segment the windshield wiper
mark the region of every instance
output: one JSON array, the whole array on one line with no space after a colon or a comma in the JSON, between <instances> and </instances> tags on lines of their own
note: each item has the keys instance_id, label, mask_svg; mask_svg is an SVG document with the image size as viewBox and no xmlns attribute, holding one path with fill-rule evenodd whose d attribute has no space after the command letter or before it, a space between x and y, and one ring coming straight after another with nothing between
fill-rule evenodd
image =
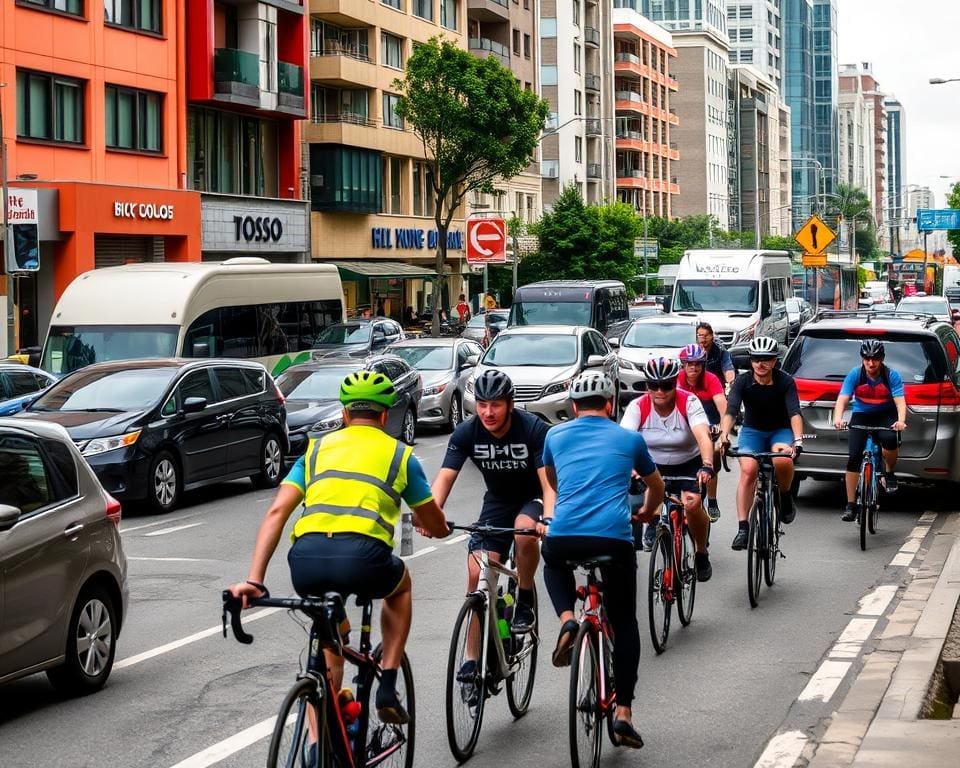
<instances>
[{"instance_id":1,"label":"windshield wiper","mask_svg":"<svg viewBox=\"0 0 960 768\"><path fill-rule=\"evenodd\" d=\"M753 316L753 313L744 313L740 312L738 313L729 313L728 317L748 318Z\"/></svg>"},{"instance_id":2,"label":"windshield wiper","mask_svg":"<svg viewBox=\"0 0 960 768\"><path fill-rule=\"evenodd\" d=\"M93 413L98 412L123 413L125 409L111 408L102 407L100 408L91 408L69 409L62 409L65 410L69 410L75 412L88 412Z\"/></svg>"},{"instance_id":3,"label":"windshield wiper","mask_svg":"<svg viewBox=\"0 0 960 768\"><path fill-rule=\"evenodd\" d=\"M675 314L685 316L696 316L696 312L691 310L685 310L687 311L679 310L681 311L676 311Z\"/></svg>"}]
</instances>

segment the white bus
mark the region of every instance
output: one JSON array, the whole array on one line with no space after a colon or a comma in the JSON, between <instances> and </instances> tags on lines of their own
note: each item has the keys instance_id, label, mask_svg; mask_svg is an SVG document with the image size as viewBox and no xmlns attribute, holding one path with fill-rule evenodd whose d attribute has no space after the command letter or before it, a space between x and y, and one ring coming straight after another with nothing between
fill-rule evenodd
<instances>
[{"instance_id":1,"label":"white bus","mask_svg":"<svg viewBox=\"0 0 960 768\"><path fill-rule=\"evenodd\" d=\"M43 349L41 367L60 376L95 362L154 357L221 357L260 360L275 376L291 365L308 359L317 337L328 326L344 318L343 290L337 266L325 264L274 264L256 257L240 257L221 262L189 263L145 263L97 269L79 275L69 285L56 305Z\"/></svg>"}]
</instances>

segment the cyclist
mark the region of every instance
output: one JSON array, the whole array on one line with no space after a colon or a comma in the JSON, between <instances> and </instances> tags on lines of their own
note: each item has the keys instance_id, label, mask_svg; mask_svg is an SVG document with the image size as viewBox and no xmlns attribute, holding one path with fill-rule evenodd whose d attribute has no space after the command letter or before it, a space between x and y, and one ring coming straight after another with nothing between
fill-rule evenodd
<instances>
[{"instance_id":1,"label":"cyclist","mask_svg":"<svg viewBox=\"0 0 960 768\"><path fill-rule=\"evenodd\" d=\"M393 554L395 529L400 517L400 498L412 507L417 524L440 538L449 534L443 510L432 498L423 468L409 447L384 432L389 407L395 403L397 395L391 380L382 374L364 370L349 374L341 384L339 398L343 406L344 429L310 439L305 456L299 459L283 482L259 529L247 581L232 585L231 592L245 601L263 595L265 572L290 514L303 501L305 509L293 528L288 558L293 586L300 596L321 595L328 591L382 599L383 672L376 698L377 714L384 723L408 723L409 717L396 695L396 679L410 626L412 603L411 579L404 562ZM328 653L327 659L335 689L341 686L343 671L343 658Z\"/></svg>"},{"instance_id":2,"label":"cyclist","mask_svg":"<svg viewBox=\"0 0 960 768\"><path fill-rule=\"evenodd\" d=\"M730 387L727 410L721 422L721 445L727 445L734 420L743 404L744 412L738 448L746 452L783 452L785 458L773 460L780 494L780 512L782 521L787 524L793 522L796 511L790 490L794 474L793 459L802 449L802 425L797 388L792 376L776 368L778 349L776 340L760 335L749 343L748 350L752 370L739 375ZM740 457L741 472L737 492L738 531L732 543L732 550L743 550L747 547L749 529L748 514L754 496L759 468L757 460Z\"/></svg>"},{"instance_id":3,"label":"cyclist","mask_svg":"<svg viewBox=\"0 0 960 768\"><path fill-rule=\"evenodd\" d=\"M702 504L700 485L708 483L715 473L713 461L714 449L709 429L709 422L699 399L691 393L677 388L680 366L676 360L665 358L653 358L644 365L647 393L629 403L619 425L631 431L640 431L661 476L696 478L680 483L681 497L686 519L696 546L695 563L698 582L711 579L712 568L707 551L709 520ZM645 536L655 535L655 527L650 525Z\"/></svg>"},{"instance_id":4,"label":"cyclist","mask_svg":"<svg viewBox=\"0 0 960 768\"><path fill-rule=\"evenodd\" d=\"M636 611L636 557L633 545L627 490L634 470L642 476L647 488L640 518L652 521L663 500L663 483L641 435L620 428L610 420L617 391L610 377L599 371L586 371L571 384L570 397L576 419L553 428L545 439L544 462L551 485L558 490L554 516L546 514L540 530L545 536L543 547L545 585L562 625L552 659L555 666L569 665L571 648L579 627L574 618L576 591L574 571L569 562L607 555L614 561L600 566L604 588L603 600L616 640L613 668L618 700L613 731L620 744L631 747L643 747L642 739L632 724L632 708L640 655L640 642Z\"/></svg>"},{"instance_id":5,"label":"cyclist","mask_svg":"<svg viewBox=\"0 0 960 768\"><path fill-rule=\"evenodd\" d=\"M860 352L862 363L850 371L844 379L834 410L834 424L838 430L848 426L843 419L845 408L853 397L851 424L887 428L878 433L884 464L884 485L888 494L897 491L898 483L894 472L898 457L898 442L895 433L887 430L901 431L906 428L906 405L902 376L885 364L885 350L882 342L873 338L862 341ZM855 430L850 433L845 479L847 503L842 520L848 522L857 520L856 489L859 477L860 464L867 438L866 431Z\"/></svg>"},{"instance_id":6,"label":"cyclist","mask_svg":"<svg viewBox=\"0 0 960 768\"><path fill-rule=\"evenodd\" d=\"M509 377L501 371L487 369L475 379L476 416L461 423L450 437L442 466L432 485L432 494L438 505L444 505L466 459L471 459L483 476L486 488L478 522L498 527L533 528L544 513L552 510L555 497L543 467L542 456L547 427L541 419L521 409L514 408L514 387ZM512 536L508 534L482 538L472 536L468 549L472 552L484 545L493 561L502 562L508 555L512 543L515 547L518 577L518 597L511 626L515 632L529 632L535 622L533 585L539 558L539 544L534 536ZM475 591L479 576L479 566L473 557L468 556L468 592Z\"/></svg>"},{"instance_id":7,"label":"cyclist","mask_svg":"<svg viewBox=\"0 0 960 768\"><path fill-rule=\"evenodd\" d=\"M716 340L711 324L705 321L700 321L696 327L697 341L704 350L707 356L705 369L714 375L727 387L732 384L736 374L731 355L720 341Z\"/></svg>"},{"instance_id":8,"label":"cyclist","mask_svg":"<svg viewBox=\"0 0 960 768\"><path fill-rule=\"evenodd\" d=\"M727 403L723 385L718 377L705 369L706 353L698 344L689 344L682 349L679 356L682 368L677 381L678 388L695 394L701 402L708 420L712 437L718 436L721 414L726 412ZM716 522L721 517L717 499L718 476L716 471L707 486L707 512L711 522ZM713 466L715 470L719 465L719 451L715 448L713 456Z\"/></svg>"}]
</instances>

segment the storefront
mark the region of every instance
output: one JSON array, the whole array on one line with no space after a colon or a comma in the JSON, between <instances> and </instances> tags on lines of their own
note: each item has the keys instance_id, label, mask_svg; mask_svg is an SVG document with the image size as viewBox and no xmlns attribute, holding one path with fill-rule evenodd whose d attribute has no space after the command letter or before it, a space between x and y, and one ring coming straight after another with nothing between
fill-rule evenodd
<instances>
[{"instance_id":1,"label":"storefront","mask_svg":"<svg viewBox=\"0 0 960 768\"><path fill-rule=\"evenodd\" d=\"M256 256L280 263L297 263L308 261L309 228L308 203L304 201L211 194L201 194L201 218L202 260L218 261L240 256Z\"/></svg>"}]
</instances>

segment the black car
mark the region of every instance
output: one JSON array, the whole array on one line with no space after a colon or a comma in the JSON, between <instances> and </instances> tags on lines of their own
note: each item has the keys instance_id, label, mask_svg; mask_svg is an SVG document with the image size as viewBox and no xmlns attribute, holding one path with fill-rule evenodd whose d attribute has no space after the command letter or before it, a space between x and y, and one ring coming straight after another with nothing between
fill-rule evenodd
<instances>
[{"instance_id":1,"label":"black car","mask_svg":"<svg viewBox=\"0 0 960 768\"><path fill-rule=\"evenodd\" d=\"M314 342L314 358L326 355L362 358L382 350L390 344L405 338L405 334L400 324L389 318L376 317L372 318L360 318L327 326Z\"/></svg>"},{"instance_id":2,"label":"black car","mask_svg":"<svg viewBox=\"0 0 960 768\"><path fill-rule=\"evenodd\" d=\"M280 482L288 444L284 399L262 364L232 360L151 359L109 362L90 365L63 378L15 418L39 419L63 425L107 491L119 500L144 501L157 512L168 512L176 507L184 490L249 476L258 487L274 487Z\"/></svg>"},{"instance_id":3,"label":"black car","mask_svg":"<svg viewBox=\"0 0 960 768\"><path fill-rule=\"evenodd\" d=\"M390 410L386 427L389 434L412 445L414 441L422 391L421 375L401 358L393 355L376 355L363 360L347 358L327 358L289 367L278 377L277 384L286 401L291 456L298 456L304 453L310 435L337 430L342 426L342 407L338 399L341 383L348 374L364 369L381 372L390 378L398 393L397 402Z\"/></svg>"}]
</instances>

